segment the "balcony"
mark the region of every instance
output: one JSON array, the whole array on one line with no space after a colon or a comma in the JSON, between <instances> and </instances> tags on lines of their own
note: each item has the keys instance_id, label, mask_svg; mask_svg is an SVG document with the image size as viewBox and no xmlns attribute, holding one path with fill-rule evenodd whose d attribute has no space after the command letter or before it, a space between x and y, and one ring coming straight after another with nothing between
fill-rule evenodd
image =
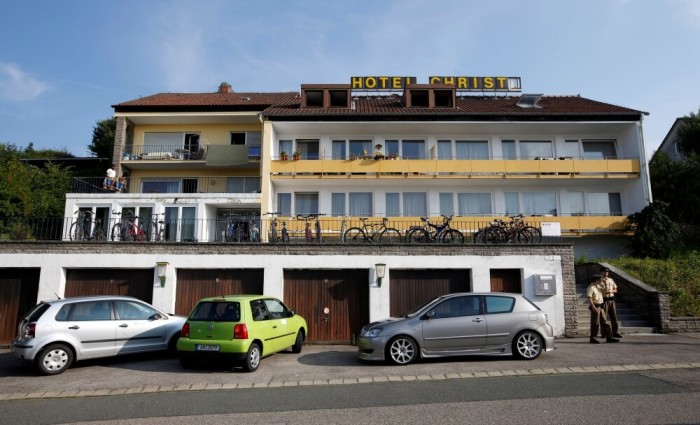
<instances>
[{"instance_id":1,"label":"balcony","mask_svg":"<svg viewBox=\"0 0 700 425\"><path fill-rule=\"evenodd\" d=\"M346 160L273 160L271 164L272 179L299 178L408 178L436 179L447 178L451 179L502 178L510 179L525 178L547 178L560 179L583 178L640 178L640 164L638 159L617 159L591 160L560 158L545 158L529 160L486 160L384 159L380 160L368 159Z\"/></svg>"},{"instance_id":2,"label":"balcony","mask_svg":"<svg viewBox=\"0 0 700 425\"><path fill-rule=\"evenodd\" d=\"M134 145L125 147L122 158L121 163L132 169L161 168L168 164L182 168L183 164L201 166L228 166L247 165L253 163L259 163L261 156L261 146L231 145L198 145L189 147L181 145Z\"/></svg>"},{"instance_id":3,"label":"balcony","mask_svg":"<svg viewBox=\"0 0 700 425\"><path fill-rule=\"evenodd\" d=\"M260 177L254 176L197 176L193 177L136 177L124 179L123 187L105 185L105 177L73 177L71 193L90 194L142 193L146 194L165 193L206 193L210 194L251 193L260 193Z\"/></svg>"}]
</instances>

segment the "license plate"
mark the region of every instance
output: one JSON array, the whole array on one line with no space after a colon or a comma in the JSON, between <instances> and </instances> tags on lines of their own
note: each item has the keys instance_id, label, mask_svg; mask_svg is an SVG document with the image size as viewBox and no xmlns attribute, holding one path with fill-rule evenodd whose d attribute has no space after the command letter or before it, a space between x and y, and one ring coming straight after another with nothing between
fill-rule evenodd
<instances>
[{"instance_id":1,"label":"license plate","mask_svg":"<svg viewBox=\"0 0 700 425\"><path fill-rule=\"evenodd\" d=\"M196 344L195 347L195 351L205 351L216 352L220 351L220 346L218 345L214 345Z\"/></svg>"}]
</instances>

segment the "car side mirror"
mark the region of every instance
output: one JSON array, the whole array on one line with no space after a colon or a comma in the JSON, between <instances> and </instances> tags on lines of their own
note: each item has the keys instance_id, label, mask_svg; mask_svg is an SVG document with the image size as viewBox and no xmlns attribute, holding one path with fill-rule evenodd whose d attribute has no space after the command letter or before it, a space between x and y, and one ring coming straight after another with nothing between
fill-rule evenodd
<instances>
[{"instance_id":1,"label":"car side mirror","mask_svg":"<svg viewBox=\"0 0 700 425\"><path fill-rule=\"evenodd\" d=\"M429 320L434 318L435 313L434 310L432 310L427 312L420 318L424 320Z\"/></svg>"},{"instance_id":2,"label":"car side mirror","mask_svg":"<svg viewBox=\"0 0 700 425\"><path fill-rule=\"evenodd\" d=\"M157 312L155 313L149 317L149 320L159 320L165 318L159 313Z\"/></svg>"},{"instance_id":3,"label":"car side mirror","mask_svg":"<svg viewBox=\"0 0 700 425\"><path fill-rule=\"evenodd\" d=\"M291 317L290 318L294 316L295 314L296 313L292 310L289 310L287 316L287 317Z\"/></svg>"}]
</instances>

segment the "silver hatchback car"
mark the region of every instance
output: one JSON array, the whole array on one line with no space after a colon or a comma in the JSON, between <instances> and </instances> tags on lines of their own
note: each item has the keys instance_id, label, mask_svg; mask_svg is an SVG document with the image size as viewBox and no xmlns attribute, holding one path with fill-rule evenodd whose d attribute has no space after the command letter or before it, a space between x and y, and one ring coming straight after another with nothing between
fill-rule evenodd
<instances>
[{"instance_id":1,"label":"silver hatchback car","mask_svg":"<svg viewBox=\"0 0 700 425\"><path fill-rule=\"evenodd\" d=\"M76 361L91 358L109 357L124 354L170 349L174 351L185 317L165 313L138 299L124 296L94 296L71 298L41 302L23 317L18 327L18 334L12 343L11 349L16 357L33 363L42 374L53 375L65 371Z\"/></svg>"},{"instance_id":2,"label":"silver hatchback car","mask_svg":"<svg viewBox=\"0 0 700 425\"><path fill-rule=\"evenodd\" d=\"M556 347L552 327L548 322L547 315L529 300L520 294L502 293L454 293L435 298L406 315L368 324L362 329L358 342L358 355L361 360L385 360L398 365L410 364L418 358L472 355L513 355L518 358L532 360L538 357L542 351L551 351Z\"/></svg>"}]
</instances>

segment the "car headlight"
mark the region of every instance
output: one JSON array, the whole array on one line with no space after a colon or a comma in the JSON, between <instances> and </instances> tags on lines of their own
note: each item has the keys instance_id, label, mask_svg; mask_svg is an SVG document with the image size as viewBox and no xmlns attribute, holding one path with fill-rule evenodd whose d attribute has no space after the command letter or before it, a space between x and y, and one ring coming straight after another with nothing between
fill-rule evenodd
<instances>
[{"instance_id":1,"label":"car headlight","mask_svg":"<svg viewBox=\"0 0 700 425\"><path fill-rule=\"evenodd\" d=\"M383 328L374 328L365 332L364 336L367 337L375 337L379 335L381 333L382 329Z\"/></svg>"}]
</instances>

